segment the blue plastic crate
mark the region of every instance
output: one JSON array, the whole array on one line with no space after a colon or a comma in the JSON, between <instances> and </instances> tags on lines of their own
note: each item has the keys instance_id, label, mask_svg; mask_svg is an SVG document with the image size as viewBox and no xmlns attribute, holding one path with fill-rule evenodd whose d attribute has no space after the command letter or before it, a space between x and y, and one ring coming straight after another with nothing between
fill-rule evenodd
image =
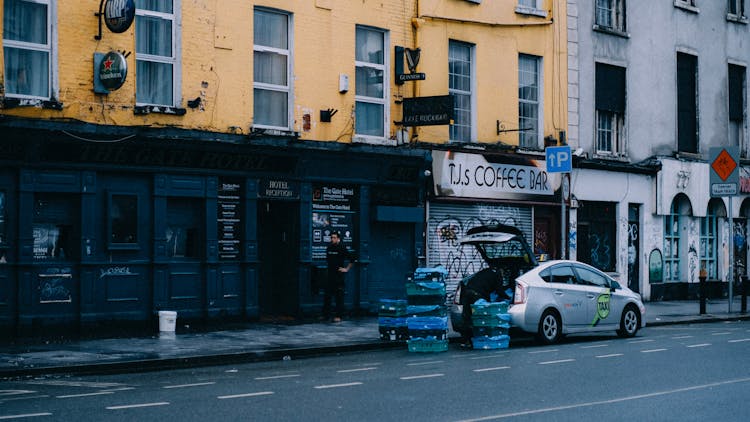
<instances>
[{"instance_id":1,"label":"blue plastic crate","mask_svg":"<svg viewBox=\"0 0 750 422\"><path fill-rule=\"evenodd\" d=\"M473 326L489 326L500 327L509 326L511 318L509 314L496 314L494 315L472 315L472 322Z\"/></svg>"},{"instance_id":2,"label":"blue plastic crate","mask_svg":"<svg viewBox=\"0 0 750 422\"><path fill-rule=\"evenodd\" d=\"M478 337L495 337L503 335L508 335L509 331L509 325L496 327L492 326L473 326L473 334Z\"/></svg>"},{"instance_id":3,"label":"blue plastic crate","mask_svg":"<svg viewBox=\"0 0 750 422\"><path fill-rule=\"evenodd\" d=\"M406 311L408 304L407 300L401 299L380 299L379 304L379 316L386 317L399 317L407 315Z\"/></svg>"},{"instance_id":4,"label":"blue plastic crate","mask_svg":"<svg viewBox=\"0 0 750 422\"><path fill-rule=\"evenodd\" d=\"M408 347L409 352L443 352L448 350L448 340L426 339L411 339L407 341Z\"/></svg>"},{"instance_id":5,"label":"blue plastic crate","mask_svg":"<svg viewBox=\"0 0 750 422\"><path fill-rule=\"evenodd\" d=\"M509 347L510 336L506 335L500 335L502 336L490 337L484 336L472 337L472 343L473 349L483 350L496 349L505 349Z\"/></svg>"},{"instance_id":6,"label":"blue plastic crate","mask_svg":"<svg viewBox=\"0 0 750 422\"><path fill-rule=\"evenodd\" d=\"M407 317L379 317L378 322L380 326L397 327L407 327Z\"/></svg>"},{"instance_id":7,"label":"blue plastic crate","mask_svg":"<svg viewBox=\"0 0 750 422\"><path fill-rule=\"evenodd\" d=\"M434 329L426 329L422 330L408 330L409 339L419 339L417 338L427 339L446 340L448 337L448 330L446 329L432 330Z\"/></svg>"},{"instance_id":8,"label":"blue plastic crate","mask_svg":"<svg viewBox=\"0 0 750 422\"><path fill-rule=\"evenodd\" d=\"M443 294L439 294L437 295L409 295L408 298L409 305L419 306L438 305L446 305L446 296Z\"/></svg>"},{"instance_id":9,"label":"blue plastic crate","mask_svg":"<svg viewBox=\"0 0 750 422\"><path fill-rule=\"evenodd\" d=\"M446 292L446 286L444 282L440 281L418 281L416 282L409 282L405 283L407 296L429 295L430 296L445 296Z\"/></svg>"},{"instance_id":10,"label":"blue plastic crate","mask_svg":"<svg viewBox=\"0 0 750 422\"><path fill-rule=\"evenodd\" d=\"M392 326L379 326L379 332L381 340L390 341L404 341L409 339L409 335L408 330L405 326L400 326L396 327Z\"/></svg>"},{"instance_id":11,"label":"blue plastic crate","mask_svg":"<svg viewBox=\"0 0 750 422\"><path fill-rule=\"evenodd\" d=\"M444 330L448 329L448 322L447 317L408 317L407 320L407 326L409 330Z\"/></svg>"},{"instance_id":12,"label":"blue plastic crate","mask_svg":"<svg viewBox=\"0 0 750 422\"><path fill-rule=\"evenodd\" d=\"M407 307L406 314L409 316L447 316L447 309L445 305L441 304L432 304L430 305L410 305Z\"/></svg>"},{"instance_id":13,"label":"blue plastic crate","mask_svg":"<svg viewBox=\"0 0 750 422\"><path fill-rule=\"evenodd\" d=\"M472 306L472 315L487 315L506 314L508 310L509 305L507 301L495 302L487 302L483 300L480 300L470 306Z\"/></svg>"}]
</instances>

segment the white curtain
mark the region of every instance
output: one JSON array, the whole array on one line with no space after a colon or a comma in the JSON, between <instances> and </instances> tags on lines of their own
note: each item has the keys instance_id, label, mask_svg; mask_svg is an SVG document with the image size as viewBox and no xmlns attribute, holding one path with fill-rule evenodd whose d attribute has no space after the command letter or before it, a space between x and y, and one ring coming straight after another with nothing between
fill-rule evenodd
<instances>
[{"instance_id":1,"label":"white curtain","mask_svg":"<svg viewBox=\"0 0 750 422\"><path fill-rule=\"evenodd\" d=\"M141 103L173 106L174 102L173 93L174 58L173 47L173 20L152 16L138 15L136 19L136 94L137 102ZM172 13L172 0L137 0L137 8L166 13Z\"/></svg>"},{"instance_id":2,"label":"white curtain","mask_svg":"<svg viewBox=\"0 0 750 422\"><path fill-rule=\"evenodd\" d=\"M12 94L49 98L50 94L49 80L50 76L48 29L48 5L19 0L5 0L4 5L4 24L3 28L5 67L5 86L7 94Z\"/></svg>"}]
</instances>

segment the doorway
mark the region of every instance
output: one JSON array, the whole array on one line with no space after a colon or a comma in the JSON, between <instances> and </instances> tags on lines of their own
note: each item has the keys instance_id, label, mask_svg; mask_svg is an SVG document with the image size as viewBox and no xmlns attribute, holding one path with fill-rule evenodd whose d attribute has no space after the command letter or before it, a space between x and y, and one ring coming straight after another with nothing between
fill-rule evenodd
<instances>
[{"instance_id":1,"label":"doorway","mask_svg":"<svg viewBox=\"0 0 750 422\"><path fill-rule=\"evenodd\" d=\"M299 316L299 273L298 269L299 255L299 208L296 202L266 200L261 200L258 206L258 245L260 263L259 270L259 307L262 318L285 319L292 319Z\"/></svg>"}]
</instances>

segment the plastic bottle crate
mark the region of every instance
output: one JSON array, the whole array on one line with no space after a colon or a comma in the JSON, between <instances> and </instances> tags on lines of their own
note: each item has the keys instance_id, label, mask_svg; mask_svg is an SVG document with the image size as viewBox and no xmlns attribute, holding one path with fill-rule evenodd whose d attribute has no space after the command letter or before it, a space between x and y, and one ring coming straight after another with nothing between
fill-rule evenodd
<instances>
[{"instance_id":1,"label":"plastic bottle crate","mask_svg":"<svg viewBox=\"0 0 750 422\"><path fill-rule=\"evenodd\" d=\"M378 315L384 317L399 317L407 315L406 313L408 304L407 300L399 299L380 299L379 304L379 310Z\"/></svg>"},{"instance_id":2,"label":"plastic bottle crate","mask_svg":"<svg viewBox=\"0 0 750 422\"><path fill-rule=\"evenodd\" d=\"M409 305L406 310L406 315L411 316L438 316L442 317L447 316L447 307L442 304L436 304L432 305Z\"/></svg>"},{"instance_id":3,"label":"plastic bottle crate","mask_svg":"<svg viewBox=\"0 0 750 422\"><path fill-rule=\"evenodd\" d=\"M435 267L431 268L423 267L422 268L418 268L408 277L409 281L437 281L444 282L447 276L447 270L441 267Z\"/></svg>"},{"instance_id":4,"label":"plastic bottle crate","mask_svg":"<svg viewBox=\"0 0 750 422\"><path fill-rule=\"evenodd\" d=\"M407 326L409 330L448 330L448 324L447 317L408 317L407 320Z\"/></svg>"},{"instance_id":5,"label":"plastic bottle crate","mask_svg":"<svg viewBox=\"0 0 750 422\"><path fill-rule=\"evenodd\" d=\"M510 336L506 335L501 335L494 337L480 336L472 338L472 343L473 349L505 349L509 347Z\"/></svg>"},{"instance_id":6,"label":"plastic bottle crate","mask_svg":"<svg viewBox=\"0 0 750 422\"><path fill-rule=\"evenodd\" d=\"M472 315L472 323L475 327L478 326L509 326L511 318L509 314L482 315Z\"/></svg>"},{"instance_id":7,"label":"plastic bottle crate","mask_svg":"<svg viewBox=\"0 0 750 422\"><path fill-rule=\"evenodd\" d=\"M421 281L417 282L409 282L405 283L406 290L407 296L424 295L440 295L444 296L446 293L446 286L444 282L438 281Z\"/></svg>"},{"instance_id":8,"label":"plastic bottle crate","mask_svg":"<svg viewBox=\"0 0 750 422\"><path fill-rule=\"evenodd\" d=\"M407 317L382 317L382 316L378 318L378 322L380 326L399 327L407 327Z\"/></svg>"},{"instance_id":9,"label":"plastic bottle crate","mask_svg":"<svg viewBox=\"0 0 750 422\"><path fill-rule=\"evenodd\" d=\"M421 338L417 339L411 339L407 341L408 347L409 352L442 352L447 351L448 347L448 340L426 339Z\"/></svg>"},{"instance_id":10,"label":"plastic bottle crate","mask_svg":"<svg viewBox=\"0 0 750 422\"><path fill-rule=\"evenodd\" d=\"M473 326L473 334L478 337L495 337L509 334L509 324L504 326L496 326L498 327L490 326Z\"/></svg>"},{"instance_id":11,"label":"plastic bottle crate","mask_svg":"<svg viewBox=\"0 0 750 422\"><path fill-rule=\"evenodd\" d=\"M433 330L435 329L413 330L408 330L408 335L409 339L416 339L420 338L424 339L428 339L447 340L448 333L448 329Z\"/></svg>"},{"instance_id":12,"label":"plastic bottle crate","mask_svg":"<svg viewBox=\"0 0 750 422\"><path fill-rule=\"evenodd\" d=\"M379 328L380 339L387 341L404 341L409 339L409 335L408 330L406 326L385 326L381 325Z\"/></svg>"},{"instance_id":13,"label":"plastic bottle crate","mask_svg":"<svg viewBox=\"0 0 750 422\"><path fill-rule=\"evenodd\" d=\"M507 313L508 309L508 301L495 302L491 302L479 301L476 303L472 304L472 315L490 315L503 314Z\"/></svg>"}]
</instances>

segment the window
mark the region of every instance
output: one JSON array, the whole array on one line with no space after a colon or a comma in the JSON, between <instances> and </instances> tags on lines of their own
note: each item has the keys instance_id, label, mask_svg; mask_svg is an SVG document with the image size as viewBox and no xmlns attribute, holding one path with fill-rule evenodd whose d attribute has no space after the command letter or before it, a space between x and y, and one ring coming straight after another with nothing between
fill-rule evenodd
<instances>
[{"instance_id":1,"label":"window","mask_svg":"<svg viewBox=\"0 0 750 422\"><path fill-rule=\"evenodd\" d=\"M680 263L680 241L678 201L676 200L671 204L670 213L664 217L665 226L664 231L664 280L668 282L671 281L679 281L680 277L679 267Z\"/></svg>"},{"instance_id":2,"label":"window","mask_svg":"<svg viewBox=\"0 0 750 422\"><path fill-rule=\"evenodd\" d=\"M603 155L618 155L624 152L624 135L625 97L626 93L625 82L625 68L600 63L596 63L596 100L596 153Z\"/></svg>"},{"instance_id":3,"label":"window","mask_svg":"<svg viewBox=\"0 0 750 422\"><path fill-rule=\"evenodd\" d=\"M531 15L541 17L547 17L547 11L541 9L540 0L519 0L515 12L520 14Z\"/></svg>"},{"instance_id":4,"label":"window","mask_svg":"<svg viewBox=\"0 0 750 422\"><path fill-rule=\"evenodd\" d=\"M79 199L68 194L36 193L34 199L34 211L32 227L33 245L33 259L38 260L69 260L78 258L80 245L80 234L75 220L80 218L79 209L75 204Z\"/></svg>"},{"instance_id":5,"label":"window","mask_svg":"<svg viewBox=\"0 0 750 422\"><path fill-rule=\"evenodd\" d=\"M746 88L745 84L746 70L744 66L728 64L728 94L729 102L728 106L729 110L729 123L730 145L735 145L740 147L742 157L748 157L748 146L745 145L745 102Z\"/></svg>"},{"instance_id":6,"label":"window","mask_svg":"<svg viewBox=\"0 0 750 422\"><path fill-rule=\"evenodd\" d=\"M579 265L575 265L575 269L578 276L578 283L582 285L601 287L610 287L610 283L607 277L603 275L588 268Z\"/></svg>"},{"instance_id":7,"label":"window","mask_svg":"<svg viewBox=\"0 0 750 422\"><path fill-rule=\"evenodd\" d=\"M109 212L109 244L110 248L125 247L129 245L136 246L138 239L138 199L136 195L130 194L112 194L109 199L109 204L108 208Z\"/></svg>"},{"instance_id":8,"label":"window","mask_svg":"<svg viewBox=\"0 0 750 422\"><path fill-rule=\"evenodd\" d=\"M717 279L717 235L718 219L715 210L709 207L707 216L701 219L700 242L700 268L706 270L709 279Z\"/></svg>"},{"instance_id":9,"label":"window","mask_svg":"<svg viewBox=\"0 0 750 422\"><path fill-rule=\"evenodd\" d=\"M551 283L575 284L575 276L573 273L572 268L568 265L559 265L551 268L545 271L541 276L546 282Z\"/></svg>"},{"instance_id":10,"label":"window","mask_svg":"<svg viewBox=\"0 0 750 422\"><path fill-rule=\"evenodd\" d=\"M697 98L697 57L692 55L677 52L677 74L678 130L678 150L681 152L698 153Z\"/></svg>"},{"instance_id":11,"label":"window","mask_svg":"<svg viewBox=\"0 0 750 422\"><path fill-rule=\"evenodd\" d=\"M4 0L3 26L4 80L6 96L20 98L46 100L51 99L51 84L52 42L53 30L50 25L53 21L51 15L51 6L49 0Z\"/></svg>"},{"instance_id":12,"label":"window","mask_svg":"<svg viewBox=\"0 0 750 422\"><path fill-rule=\"evenodd\" d=\"M136 103L151 105L172 106L176 105L178 85L176 79L178 60L177 50L178 24L175 3L179 6L179 0L136 0Z\"/></svg>"},{"instance_id":13,"label":"window","mask_svg":"<svg viewBox=\"0 0 750 422\"><path fill-rule=\"evenodd\" d=\"M579 209L578 214L578 259L602 271L616 271L617 248L616 243L616 204L605 202L597 202L585 201Z\"/></svg>"},{"instance_id":14,"label":"window","mask_svg":"<svg viewBox=\"0 0 750 422\"><path fill-rule=\"evenodd\" d=\"M728 13L731 17L740 18L745 18L745 14L744 1L746 0L728 0Z\"/></svg>"},{"instance_id":15,"label":"window","mask_svg":"<svg viewBox=\"0 0 750 422\"><path fill-rule=\"evenodd\" d=\"M595 22L596 28L620 32L626 32L625 15L625 0L596 0L595 13Z\"/></svg>"},{"instance_id":16,"label":"window","mask_svg":"<svg viewBox=\"0 0 750 422\"><path fill-rule=\"evenodd\" d=\"M291 15L279 12L256 8L254 12L254 52L253 56L254 70L254 89L253 126L283 130L289 130L291 126L290 120L291 82Z\"/></svg>"},{"instance_id":17,"label":"window","mask_svg":"<svg viewBox=\"0 0 750 422\"><path fill-rule=\"evenodd\" d=\"M356 92L355 121L355 133L359 136L383 138L386 136L387 118L387 71L385 50L386 40L386 32L376 29L358 26L356 30L355 63L356 70L355 81Z\"/></svg>"},{"instance_id":18,"label":"window","mask_svg":"<svg viewBox=\"0 0 750 422\"><path fill-rule=\"evenodd\" d=\"M167 256L171 258L201 258L202 254L201 221L202 223L201 201L189 198L168 198L167 203L167 226L165 232Z\"/></svg>"},{"instance_id":19,"label":"window","mask_svg":"<svg viewBox=\"0 0 750 422\"><path fill-rule=\"evenodd\" d=\"M454 122L450 127L450 131L449 136L451 141L464 142L472 142L472 125L473 115L472 111L473 95L472 67L473 45L458 41L450 40L449 45L449 93L454 97Z\"/></svg>"},{"instance_id":20,"label":"window","mask_svg":"<svg viewBox=\"0 0 750 422\"><path fill-rule=\"evenodd\" d=\"M539 57L521 54L519 58L519 143L521 147L536 149L539 148L541 140L540 121L540 101L541 95L539 70L541 60Z\"/></svg>"}]
</instances>

